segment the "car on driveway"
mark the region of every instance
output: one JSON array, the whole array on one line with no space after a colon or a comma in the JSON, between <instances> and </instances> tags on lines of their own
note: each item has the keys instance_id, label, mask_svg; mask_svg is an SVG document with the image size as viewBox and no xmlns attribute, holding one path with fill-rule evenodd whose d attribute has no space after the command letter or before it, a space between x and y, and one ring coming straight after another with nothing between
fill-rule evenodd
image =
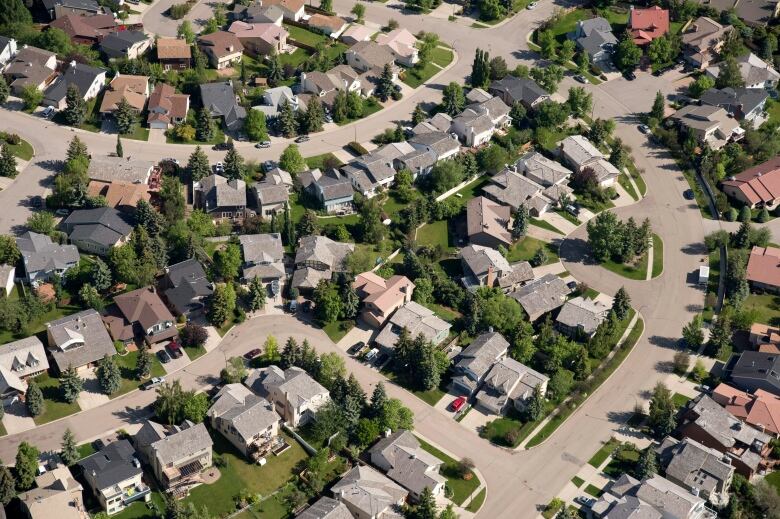
<instances>
[{"instance_id":1,"label":"car on driveway","mask_svg":"<svg viewBox=\"0 0 780 519\"><path fill-rule=\"evenodd\" d=\"M459 412L465 405L467 401L466 397L464 396L460 396L451 402L451 403L449 407L451 411L455 412Z\"/></svg>"},{"instance_id":2,"label":"car on driveway","mask_svg":"<svg viewBox=\"0 0 780 519\"><path fill-rule=\"evenodd\" d=\"M181 347L175 340L168 343L165 347L170 356L175 359L179 358L183 356L183 352Z\"/></svg>"},{"instance_id":3,"label":"car on driveway","mask_svg":"<svg viewBox=\"0 0 780 519\"><path fill-rule=\"evenodd\" d=\"M51 118L57 111L54 107L50 106L48 106L41 112L41 116L47 119Z\"/></svg>"},{"instance_id":4,"label":"car on driveway","mask_svg":"<svg viewBox=\"0 0 780 519\"><path fill-rule=\"evenodd\" d=\"M298 137L295 140L296 143L303 143L309 141L310 139L308 135L302 135Z\"/></svg>"},{"instance_id":5,"label":"car on driveway","mask_svg":"<svg viewBox=\"0 0 780 519\"><path fill-rule=\"evenodd\" d=\"M629 81L632 81L636 79L636 76L634 72L632 71L627 71L623 73L624 78Z\"/></svg>"},{"instance_id":6,"label":"car on driveway","mask_svg":"<svg viewBox=\"0 0 780 519\"><path fill-rule=\"evenodd\" d=\"M44 204L44 200L42 196L36 196L32 197L31 202L32 207L37 208L42 208Z\"/></svg>"},{"instance_id":7,"label":"car on driveway","mask_svg":"<svg viewBox=\"0 0 780 519\"><path fill-rule=\"evenodd\" d=\"M162 349L157 352L157 355L161 363L166 364L170 362L171 358L169 354L163 349Z\"/></svg>"},{"instance_id":8,"label":"car on driveway","mask_svg":"<svg viewBox=\"0 0 780 519\"><path fill-rule=\"evenodd\" d=\"M644 124L642 124L638 126L639 131L644 134L648 134L652 132L651 131L650 127Z\"/></svg>"},{"instance_id":9,"label":"car on driveway","mask_svg":"<svg viewBox=\"0 0 780 519\"><path fill-rule=\"evenodd\" d=\"M571 281L566 284L569 289L569 290L574 291L577 287L578 283L575 281Z\"/></svg>"},{"instance_id":10,"label":"car on driveway","mask_svg":"<svg viewBox=\"0 0 780 519\"><path fill-rule=\"evenodd\" d=\"M538 4L536 3L538 2L532 2L528 4L526 8L528 10L532 10L536 8Z\"/></svg>"},{"instance_id":11,"label":"car on driveway","mask_svg":"<svg viewBox=\"0 0 780 519\"><path fill-rule=\"evenodd\" d=\"M595 498L583 496L577 496L579 497L575 498L575 502L576 502L587 508L590 508L595 504L596 500Z\"/></svg>"},{"instance_id":12,"label":"car on driveway","mask_svg":"<svg viewBox=\"0 0 780 519\"><path fill-rule=\"evenodd\" d=\"M263 171L266 172L270 171L275 168L275 164L274 162L270 160L265 160L267 161L263 162L262 167Z\"/></svg>"},{"instance_id":13,"label":"car on driveway","mask_svg":"<svg viewBox=\"0 0 780 519\"><path fill-rule=\"evenodd\" d=\"M256 348L247 352L243 355L244 359L249 360L251 360L261 354L261 349L257 348Z\"/></svg>"},{"instance_id":14,"label":"car on driveway","mask_svg":"<svg viewBox=\"0 0 780 519\"><path fill-rule=\"evenodd\" d=\"M584 84L588 84L589 82L589 80L583 75L579 74L574 76L574 79L579 82Z\"/></svg>"},{"instance_id":15,"label":"car on driveway","mask_svg":"<svg viewBox=\"0 0 780 519\"><path fill-rule=\"evenodd\" d=\"M694 190L688 189L683 192L683 195L686 200L693 200L695 199L695 195L693 191Z\"/></svg>"},{"instance_id":16,"label":"car on driveway","mask_svg":"<svg viewBox=\"0 0 780 519\"><path fill-rule=\"evenodd\" d=\"M67 216L71 213L70 212L68 209L64 208L60 208L55 211L55 215L58 216Z\"/></svg>"},{"instance_id":17,"label":"car on driveway","mask_svg":"<svg viewBox=\"0 0 780 519\"><path fill-rule=\"evenodd\" d=\"M162 377L155 377L141 385L141 389L144 390L148 390L158 386L164 383L166 378Z\"/></svg>"},{"instance_id":18,"label":"car on driveway","mask_svg":"<svg viewBox=\"0 0 780 519\"><path fill-rule=\"evenodd\" d=\"M270 148L271 146L271 142L269 141L263 141L255 144L255 148L261 149L262 148Z\"/></svg>"},{"instance_id":19,"label":"car on driveway","mask_svg":"<svg viewBox=\"0 0 780 519\"><path fill-rule=\"evenodd\" d=\"M365 342L361 341L355 344L348 349L347 353L351 355L354 355L358 353L363 349L364 349L366 345Z\"/></svg>"}]
</instances>

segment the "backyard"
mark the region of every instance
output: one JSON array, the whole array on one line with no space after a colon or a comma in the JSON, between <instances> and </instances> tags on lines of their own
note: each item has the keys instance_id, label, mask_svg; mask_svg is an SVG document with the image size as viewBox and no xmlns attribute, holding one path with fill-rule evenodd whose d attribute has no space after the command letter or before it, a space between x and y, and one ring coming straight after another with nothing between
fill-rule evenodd
<instances>
[{"instance_id":1,"label":"backyard","mask_svg":"<svg viewBox=\"0 0 780 519\"><path fill-rule=\"evenodd\" d=\"M769 294L757 294L751 293L743 303L742 308L746 311L755 316L755 322L765 323L776 326L780 324L780 296Z\"/></svg>"}]
</instances>

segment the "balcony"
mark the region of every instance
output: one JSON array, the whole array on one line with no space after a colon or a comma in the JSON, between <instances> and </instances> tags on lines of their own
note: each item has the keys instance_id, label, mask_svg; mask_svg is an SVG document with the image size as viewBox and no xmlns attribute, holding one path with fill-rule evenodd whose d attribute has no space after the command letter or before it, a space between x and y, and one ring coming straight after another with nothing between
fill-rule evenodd
<instances>
[{"instance_id":1,"label":"balcony","mask_svg":"<svg viewBox=\"0 0 780 519\"><path fill-rule=\"evenodd\" d=\"M141 500L145 500L146 496L151 493L151 489L147 485L141 484L128 487L122 490L122 503L126 506L136 501Z\"/></svg>"}]
</instances>

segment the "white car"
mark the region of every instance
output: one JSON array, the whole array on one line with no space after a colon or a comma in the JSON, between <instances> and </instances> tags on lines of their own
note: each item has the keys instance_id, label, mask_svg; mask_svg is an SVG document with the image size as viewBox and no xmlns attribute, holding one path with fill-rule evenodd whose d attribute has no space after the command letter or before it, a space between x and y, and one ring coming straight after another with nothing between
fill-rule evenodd
<instances>
[{"instance_id":1,"label":"white car","mask_svg":"<svg viewBox=\"0 0 780 519\"><path fill-rule=\"evenodd\" d=\"M217 162L215 165L215 171L218 172L223 172L224 170L224 166L222 162Z\"/></svg>"},{"instance_id":2,"label":"white car","mask_svg":"<svg viewBox=\"0 0 780 519\"><path fill-rule=\"evenodd\" d=\"M538 4L536 3L538 2L531 2L531 3L527 5L526 9L528 10L532 10L536 8Z\"/></svg>"}]
</instances>

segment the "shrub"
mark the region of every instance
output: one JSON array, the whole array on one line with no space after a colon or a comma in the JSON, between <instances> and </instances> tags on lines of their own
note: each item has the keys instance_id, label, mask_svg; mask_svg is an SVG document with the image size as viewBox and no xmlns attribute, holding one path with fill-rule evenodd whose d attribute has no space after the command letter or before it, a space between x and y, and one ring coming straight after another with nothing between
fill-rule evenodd
<instances>
[{"instance_id":1,"label":"shrub","mask_svg":"<svg viewBox=\"0 0 780 519\"><path fill-rule=\"evenodd\" d=\"M191 8L191 4L187 3L181 3L172 5L169 10L169 14L172 19L177 20L184 18L189 12Z\"/></svg>"},{"instance_id":2,"label":"shrub","mask_svg":"<svg viewBox=\"0 0 780 519\"><path fill-rule=\"evenodd\" d=\"M367 150L359 143L355 141L351 141L353 142L348 143L347 147L351 150L358 155L364 155L368 153L368 150Z\"/></svg>"}]
</instances>

